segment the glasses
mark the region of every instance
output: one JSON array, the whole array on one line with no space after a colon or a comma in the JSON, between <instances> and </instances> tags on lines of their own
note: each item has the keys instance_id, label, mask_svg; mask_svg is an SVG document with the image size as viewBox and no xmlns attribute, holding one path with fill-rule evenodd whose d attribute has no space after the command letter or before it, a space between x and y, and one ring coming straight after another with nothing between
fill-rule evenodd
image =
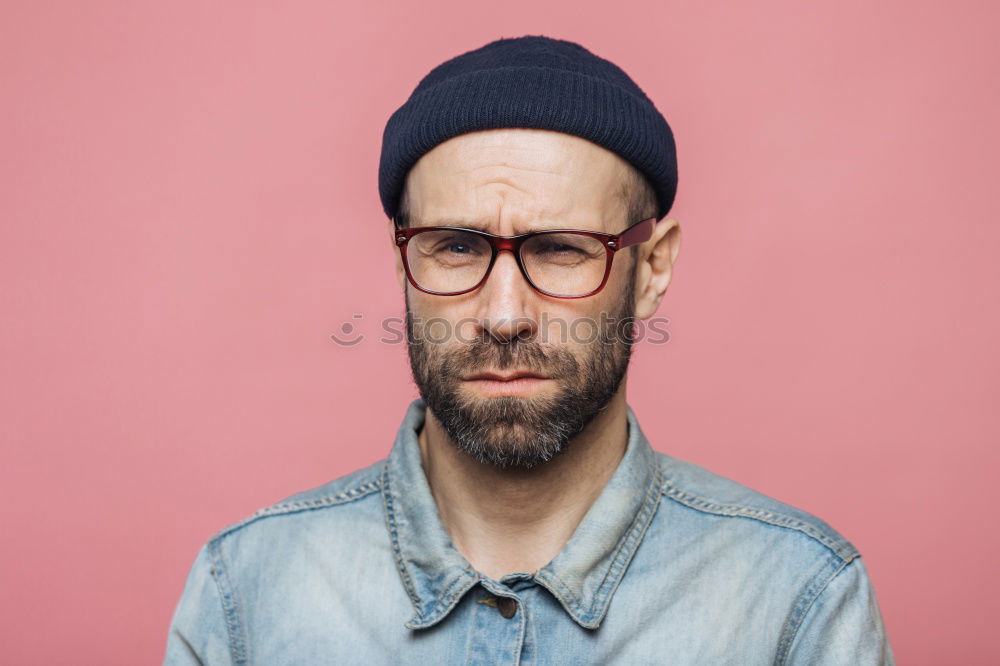
<instances>
[{"instance_id":1,"label":"glasses","mask_svg":"<svg viewBox=\"0 0 1000 666\"><path fill-rule=\"evenodd\" d=\"M395 238L409 282L418 290L435 295L458 295L473 291L485 283L500 251L509 250L514 256L521 272L531 287L545 295L561 298L581 298L594 295L603 289L608 279L615 254L624 248L650 239L656 221L655 217L637 222L618 234L579 230L542 230L514 236L500 236L481 231L457 227L432 226L396 229Z\"/></svg>"}]
</instances>

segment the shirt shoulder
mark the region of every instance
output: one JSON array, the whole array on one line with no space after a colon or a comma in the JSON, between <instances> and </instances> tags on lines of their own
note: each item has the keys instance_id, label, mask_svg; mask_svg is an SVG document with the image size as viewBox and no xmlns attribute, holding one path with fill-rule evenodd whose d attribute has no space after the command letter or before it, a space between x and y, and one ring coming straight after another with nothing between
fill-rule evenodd
<instances>
[{"instance_id":1,"label":"shirt shoulder","mask_svg":"<svg viewBox=\"0 0 1000 666\"><path fill-rule=\"evenodd\" d=\"M251 526L284 516L293 516L300 517L304 514L313 513L334 507L349 505L379 492L381 488L381 475L385 462L385 458L313 488L298 492L268 506L262 508L217 532L209 540L209 544L217 543Z\"/></svg>"},{"instance_id":2,"label":"shirt shoulder","mask_svg":"<svg viewBox=\"0 0 1000 666\"><path fill-rule=\"evenodd\" d=\"M656 451L663 479L662 496L666 499L707 515L757 521L762 525L784 528L805 536L829 550L837 559L847 563L860 555L852 543L822 519L813 514L778 500L736 481L711 471L699 465Z\"/></svg>"}]
</instances>

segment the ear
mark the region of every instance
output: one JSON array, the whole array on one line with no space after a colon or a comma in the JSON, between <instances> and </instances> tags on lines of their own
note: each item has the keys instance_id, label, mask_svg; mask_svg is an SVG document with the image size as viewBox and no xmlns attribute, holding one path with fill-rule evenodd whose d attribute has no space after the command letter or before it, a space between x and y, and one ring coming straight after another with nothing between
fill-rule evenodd
<instances>
[{"instance_id":1,"label":"ear","mask_svg":"<svg viewBox=\"0 0 1000 666\"><path fill-rule=\"evenodd\" d=\"M405 291L407 280L405 270L400 252L396 244L395 223L390 219L388 223L388 228L389 238L391 246L391 250L395 258L395 270L401 289Z\"/></svg>"},{"instance_id":2,"label":"ear","mask_svg":"<svg viewBox=\"0 0 1000 666\"><path fill-rule=\"evenodd\" d=\"M671 280L674 266L679 253L681 241L681 229L679 223L674 218L668 218L656 224L651 238L642 244L638 258L639 264L636 271L636 311L635 316L639 319L647 319L656 312Z\"/></svg>"}]
</instances>

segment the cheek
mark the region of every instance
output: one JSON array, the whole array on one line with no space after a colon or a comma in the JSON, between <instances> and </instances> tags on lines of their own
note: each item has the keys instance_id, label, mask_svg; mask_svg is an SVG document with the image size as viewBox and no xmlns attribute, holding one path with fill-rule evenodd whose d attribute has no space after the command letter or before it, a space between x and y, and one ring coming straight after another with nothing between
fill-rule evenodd
<instances>
[{"instance_id":1,"label":"cheek","mask_svg":"<svg viewBox=\"0 0 1000 666\"><path fill-rule=\"evenodd\" d=\"M602 339L601 328L609 326L609 317L603 309L590 307L583 311L578 310L553 312L544 312L539 322L539 341L544 344L565 348L578 357L585 355L591 347Z\"/></svg>"},{"instance_id":2,"label":"cheek","mask_svg":"<svg viewBox=\"0 0 1000 666\"><path fill-rule=\"evenodd\" d=\"M409 299L410 316L412 321L413 335L428 344L436 353L478 340L479 328L476 319L464 313L464 308L462 302L447 303L441 304L437 298L429 298L425 295L417 295L411 292Z\"/></svg>"}]
</instances>

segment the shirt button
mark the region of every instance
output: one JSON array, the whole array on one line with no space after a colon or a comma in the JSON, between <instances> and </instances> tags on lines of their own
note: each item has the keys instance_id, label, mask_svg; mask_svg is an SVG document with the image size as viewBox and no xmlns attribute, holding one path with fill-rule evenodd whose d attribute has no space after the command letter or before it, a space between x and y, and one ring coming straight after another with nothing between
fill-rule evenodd
<instances>
[{"instance_id":1,"label":"shirt button","mask_svg":"<svg viewBox=\"0 0 1000 666\"><path fill-rule=\"evenodd\" d=\"M496 600L497 607L500 613L504 618L509 619L515 615L517 610L517 601L508 597L498 597Z\"/></svg>"}]
</instances>

